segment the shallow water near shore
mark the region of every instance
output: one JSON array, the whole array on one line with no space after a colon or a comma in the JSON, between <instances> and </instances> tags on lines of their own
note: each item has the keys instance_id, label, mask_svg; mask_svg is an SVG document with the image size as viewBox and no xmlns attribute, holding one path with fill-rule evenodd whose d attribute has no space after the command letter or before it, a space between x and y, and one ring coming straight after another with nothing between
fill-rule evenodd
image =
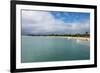
<instances>
[{"instance_id":1,"label":"shallow water near shore","mask_svg":"<svg viewBox=\"0 0 100 73\"><path fill-rule=\"evenodd\" d=\"M81 60L89 60L90 58L90 42L88 41L84 41L72 39L63 38L55 37L39 36L22 36L21 41L21 62L24 63L38 62L42 62L57 61L66 61Z\"/></svg>"}]
</instances>

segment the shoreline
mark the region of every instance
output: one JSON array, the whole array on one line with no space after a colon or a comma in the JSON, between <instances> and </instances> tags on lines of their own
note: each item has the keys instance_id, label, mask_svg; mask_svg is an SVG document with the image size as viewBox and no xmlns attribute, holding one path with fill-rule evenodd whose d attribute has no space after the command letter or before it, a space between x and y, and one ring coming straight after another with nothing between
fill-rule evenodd
<instances>
[{"instance_id":1,"label":"shoreline","mask_svg":"<svg viewBox=\"0 0 100 73\"><path fill-rule=\"evenodd\" d=\"M56 37L69 39L79 40L86 41L90 41L90 37L80 37L68 36L37 36L40 37L55 37L56 39Z\"/></svg>"},{"instance_id":2,"label":"shoreline","mask_svg":"<svg viewBox=\"0 0 100 73\"><path fill-rule=\"evenodd\" d=\"M90 38L88 37L76 37L64 36L47 36L50 37L56 37L63 38L72 39L85 41L90 41Z\"/></svg>"}]
</instances>

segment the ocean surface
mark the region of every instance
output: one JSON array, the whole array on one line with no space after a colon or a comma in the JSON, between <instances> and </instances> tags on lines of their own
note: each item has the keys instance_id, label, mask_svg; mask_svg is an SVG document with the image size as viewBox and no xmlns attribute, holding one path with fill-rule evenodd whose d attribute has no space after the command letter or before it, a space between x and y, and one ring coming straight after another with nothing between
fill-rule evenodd
<instances>
[{"instance_id":1,"label":"ocean surface","mask_svg":"<svg viewBox=\"0 0 100 73\"><path fill-rule=\"evenodd\" d=\"M38 36L22 36L21 39L21 62L24 63L38 62L42 62L57 61L65 61L80 60L86 60L90 59L90 42L88 41L84 41L71 39L56 37L39 36Z\"/></svg>"}]
</instances>

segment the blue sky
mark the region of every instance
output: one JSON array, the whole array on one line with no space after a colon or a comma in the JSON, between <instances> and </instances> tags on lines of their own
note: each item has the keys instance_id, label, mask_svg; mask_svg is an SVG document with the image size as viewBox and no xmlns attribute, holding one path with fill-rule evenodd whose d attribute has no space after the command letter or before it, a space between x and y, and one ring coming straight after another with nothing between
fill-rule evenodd
<instances>
[{"instance_id":1,"label":"blue sky","mask_svg":"<svg viewBox=\"0 0 100 73\"><path fill-rule=\"evenodd\" d=\"M90 20L90 14L89 13L85 13L75 12L51 12L51 14L56 18L54 19L59 19L64 21L66 23L78 23L76 22L80 23L78 22L84 22L86 20Z\"/></svg>"},{"instance_id":2,"label":"blue sky","mask_svg":"<svg viewBox=\"0 0 100 73\"><path fill-rule=\"evenodd\" d=\"M22 34L53 34L51 33L55 34L53 33L58 34L72 34L81 33L90 32L90 13L74 12L60 12L44 11L33 11L29 10L31 11L27 10L29 11L22 10Z\"/></svg>"}]
</instances>

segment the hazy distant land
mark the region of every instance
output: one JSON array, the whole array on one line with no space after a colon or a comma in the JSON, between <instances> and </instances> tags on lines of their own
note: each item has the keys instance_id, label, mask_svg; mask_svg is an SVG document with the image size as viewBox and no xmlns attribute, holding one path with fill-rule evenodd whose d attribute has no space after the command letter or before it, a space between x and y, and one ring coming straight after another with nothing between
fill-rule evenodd
<instances>
[{"instance_id":1,"label":"hazy distant land","mask_svg":"<svg viewBox=\"0 0 100 73\"><path fill-rule=\"evenodd\" d=\"M85 34L41 34L43 35L39 34L28 34L25 36L41 36L54 37L64 38L71 39L81 40L85 41L89 41L90 39L90 34L86 32Z\"/></svg>"}]
</instances>

